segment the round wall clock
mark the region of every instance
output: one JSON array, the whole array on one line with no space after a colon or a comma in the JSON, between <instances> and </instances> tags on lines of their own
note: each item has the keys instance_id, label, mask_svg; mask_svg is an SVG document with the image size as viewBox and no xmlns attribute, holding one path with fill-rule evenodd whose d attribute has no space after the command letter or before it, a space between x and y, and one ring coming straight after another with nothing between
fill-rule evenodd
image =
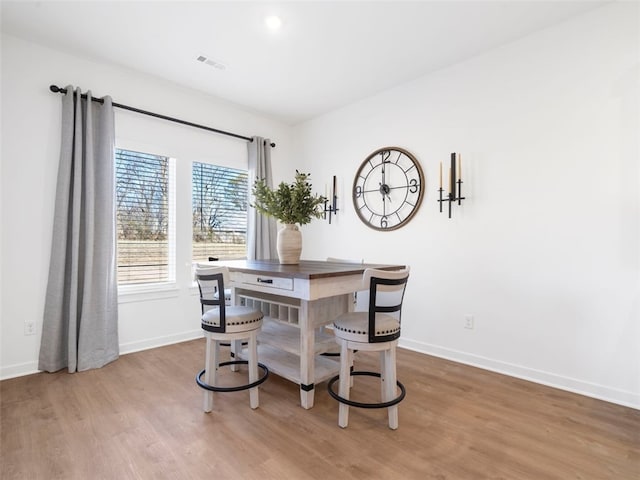
<instances>
[{"instance_id":1,"label":"round wall clock","mask_svg":"<svg viewBox=\"0 0 640 480\"><path fill-rule=\"evenodd\" d=\"M422 170L416 158L410 152L398 147L386 147L377 150L370 154L361 164L354 178L352 194L354 207L361 221L371 228L384 231L397 229L405 225L414 215L418 209L422 200L424 189L424 178Z\"/></svg>"}]
</instances>

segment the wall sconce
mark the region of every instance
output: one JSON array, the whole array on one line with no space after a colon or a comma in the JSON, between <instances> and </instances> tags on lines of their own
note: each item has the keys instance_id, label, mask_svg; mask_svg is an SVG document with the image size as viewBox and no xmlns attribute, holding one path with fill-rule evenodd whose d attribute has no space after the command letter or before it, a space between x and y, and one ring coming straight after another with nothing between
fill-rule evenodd
<instances>
[{"instance_id":1,"label":"wall sconce","mask_svg":"<svg viewBox=\"0 0 640 480\"><path fill-rule=\"evenodd\" d=\"M442 206L443 202L448 202L448 217L451 218L452 210L452 205L457 201L460 206L462 200L466 199L462 195L461 163L461 155L458 153L451 153L451 162L449 172L449 192L443 200L442 166L442 162L440 162L439 189L439 194L440 212L442 213L443 209Z\"/></svg>"},{"instance_id":2,"label":"wall sconce","mask_svg":"<svg viewBox=\"0 0 640 480\"><path fill-rule=\"evenodd\" d=\"M324 209L324 213L323 218L326 219L328 218L329 224L331 224L332 215L337 215L338 209L337 205L336 182L336 177L334 174L333 178L331 196L325 195Z\"/></svg>"}]
</instances>

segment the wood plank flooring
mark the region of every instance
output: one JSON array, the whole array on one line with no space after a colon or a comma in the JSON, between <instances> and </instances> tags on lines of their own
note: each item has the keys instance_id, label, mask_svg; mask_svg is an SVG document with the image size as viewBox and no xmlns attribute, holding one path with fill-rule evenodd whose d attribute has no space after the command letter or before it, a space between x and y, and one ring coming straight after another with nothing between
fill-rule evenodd
<instances>
[{"instance_id":1,"label":"wood plank flooring","mask_svg":"<svg viewBox=\"0 0 640 480\"><path fill-rule=\"evenodd\" d=\"M342 430L337 425L338 404L327 394L325 382L317 386L315 407L309 411L299 407L298 386L273 375L260 388L260 408L254 411L249 408L248 392L214 394L214 410L209 414L202 413L202 391L194 382L195 373L203 367L204 340L197 340L123 356L102 369L78 373L38 374L0 382L1 419L0 479L297 479L591 479L640 480L640 411L631 409L401 349L398 353L398 376L407 388L407 398L399 405L400 426L397 431L388 430L385 410L351 409L349 428ZM354 399L378 395L379 388L372 377L355 377ZM377 370L376 356L359 351L356 358L356 368ZM224 373L225 380L232 381L240 374Z\"/></svg>"}]
</instances>

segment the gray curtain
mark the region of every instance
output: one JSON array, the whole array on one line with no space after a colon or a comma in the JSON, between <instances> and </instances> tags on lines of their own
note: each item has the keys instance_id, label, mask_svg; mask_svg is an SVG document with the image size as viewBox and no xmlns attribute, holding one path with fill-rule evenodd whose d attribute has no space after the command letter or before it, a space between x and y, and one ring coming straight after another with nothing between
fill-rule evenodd
<instances>
[{"instance_id":1,"label":"gray curtain","mask_svg":"<svg viewBox=\"0 0 640 480\"><path fill-rule=\"evenodd\" d=\"M93 102L89 91L86 100L81 98L81 90L67 85L67 94L62 96L62 136L55 205L52 246L39 359L39 369L51 372L67 367L69 372L98 368L118 358L119 352L117 329L118 318L116 260L114 168L114 117L111 97L104 97L104 104Z\"/></svg>"},{"instance_id":2,"label":"gray curtain","mask_svg":"<svg viewBox=\"0 0 640 480\"><path fill-rule=\"evenodd\" d=\"M248 215L247 248L247 256L249 260L277 258L276 240L277 234L276 219L259 214L254 208L249 207ZM264 178L268 186L273 187L271 164L271 140L256 136L248 145L249 188L250 192L256 179ZM253 203L252 195L249 203Z\"/></svg>"}]
</instances>

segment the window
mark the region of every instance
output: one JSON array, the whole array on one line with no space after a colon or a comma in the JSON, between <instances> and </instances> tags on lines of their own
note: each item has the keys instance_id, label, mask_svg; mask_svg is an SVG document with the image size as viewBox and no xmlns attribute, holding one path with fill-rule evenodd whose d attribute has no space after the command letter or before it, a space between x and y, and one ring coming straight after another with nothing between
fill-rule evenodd
<instances>
[{"instance_id":1,"label":"window","mask_svg":"<svg viewBox=\"0 0 640 480\"><path fill-rule=\"evenodd\" d=\"M170 193L172 161L167 157L119 149L116 149L116 197L117 219L117 269L119 285L162 283L174 280L172 229Z\"/></svg>"},{"instance_id":2,"label":"window","mask_svg":"<svg viewBox=\"0 0 640 480\"><path fill-rule=\"evenodd\" d=\"M118 285L156 289L176 281L176 249L179 248L179 258L189 258L189 237L180 236L176 247L175 223L176 171L175 160L165 156L116 148L117 263ZM207 261L210 257L221 259L246 258L247 211L248 205L248 171L194 162L191 169L192 181L191 193L183 180L177 181L178 186L184 185L178 194L178 204L187 207L191 195L192 207L192 261ZM189 167L185 165L178 170L179 175L189 175ZM180 212L189 212L180 207Z\"/></svg>"},{"instance_id":3,"label":"window","mask_svg":"<svg viewBox=\"0 0 640 480\"><path fill-rule=\"evenodd\" d=\"M194 262L201 261L206 261L211 257L221 260L246 257L247 218L248 198L248 171L216 166L210 164L194 162L192 169L192 219L193 231L192 258Z\"/></svg>"}]
</instances>

